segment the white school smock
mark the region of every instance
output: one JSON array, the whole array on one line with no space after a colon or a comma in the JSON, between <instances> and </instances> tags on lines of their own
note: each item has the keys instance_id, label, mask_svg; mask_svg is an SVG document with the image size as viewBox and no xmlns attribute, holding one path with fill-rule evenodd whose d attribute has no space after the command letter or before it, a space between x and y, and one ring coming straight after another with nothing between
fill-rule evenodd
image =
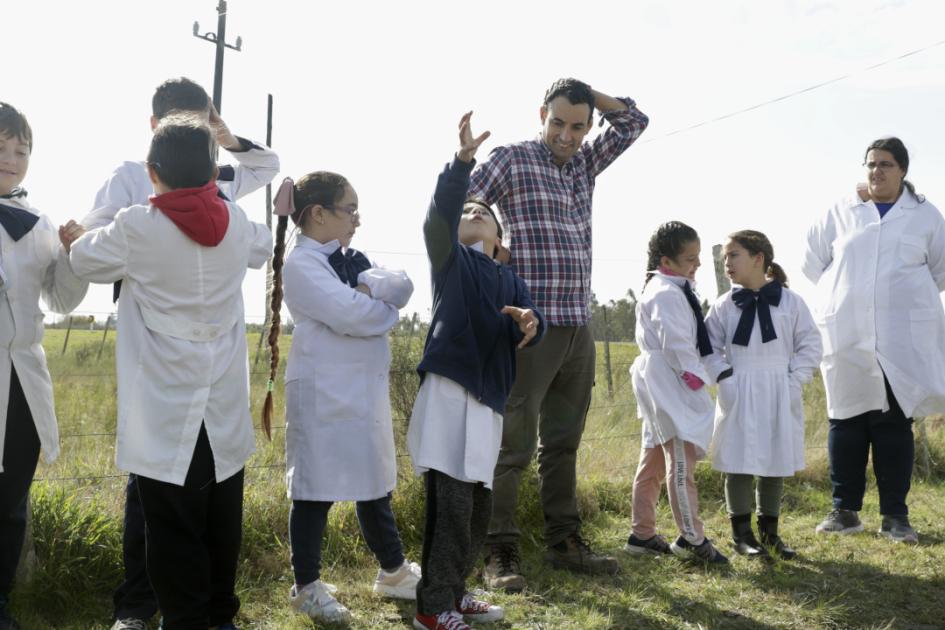
<instances>
[{"instance_id":1,"label":"white school smock","mask_svg":"<svg viewBox=\"0 0 945 630\"><path fill-rule=\"evenodd\" d=\"M713 468L722 472L773 477L787 477L804 468L804 424L802 385L810 381L822 355L820 335L809 309L797 293L783 286L779 306L768 305L777 338L763 344L757 312L748 346L734 345L732 341L743 311L733 302L731 290L719 297L707 313L706 324L714 352L705 363L714 380L724 369L733 368L733 375L718 383L714 433L710 452Z\"/></svg>"},{"instance_id":2,"label":"white school smock","mask_svg":"<svg viewBox=\"0 0 945 630\"><path fill-rule=\"evenodd\" d=\"M391 358L387 333L399 320L398 308L405 306L414 287L404 272L391 272L380 282L376 273L362 272L358 280L372 288L372 297L343 284L327 259L340 246L337 240L323 244L299 233L296 244L286 260L283 272L284 299L295 324L286 370L286 468L287 496L293 500L324 501L363 501L381 498L393 490L398 476L389 395L389 371Z\"/></svg>"},{"instance_id":3,"label":"white school smock","mask_svg":"<svg viewBox=\"0 0 945 630\"><path fill-rule=\"evenodd\" d=\"M452 380L427 371L415 401L407 434L407 444L416 474L436 470L460 481L471 483L482 483L491 490L502 438L503 416L481 402L464 387Z\"/></svg>"},{"instance_id":4,"label":"white school smock","mask_svg":"<svg viewBox=\"0 0 945 630\"><path fill-rule=\"evenodd\" d=\"M156 207L140 205L121 210L110 225L86 233L72 245L71 260L75 273L92 281L106 283L123 280L122 297L118 306L116 361L118 396L116 464L119 469L148 478L183 486L201 427L204 423L214 458L216 481L223 481L241 470L254 449L253 427L249 407L249 376L242 293L242 283L247 267L260 268L269 259L273 239L265 225L251 222L236 204L228 203L229 223L223 240L215 247L202 246L189 238Z\"/></svg>"},{"instance_id":5,"label":"white school smock","mask_svg":"<svg viewBox=\"0 0 945 630\"><path fill-rule=\"evenodd\" d=\"M705 387L692 391L682 379L683 372L692 373L708 384L710 379L697 347L697 326L693 311L682 289L687 278L654 272L636 306L636 339L640 352L630 369L634 394L636 398L638 417L643 420L643 447L650 448L662 444L675 437L694 444L700 457L707 451L712 436L714 412L713 402Z\"/></svg>"},{"instance_id":6,"label":"white school smock","mask_svg":"<svg viewBox=\"0 0 945 630\"><path fill-rule=\"evenodd\" d=\"M889 410L883 379L884 373L906 418L945 412L945 314L939 293L945 289L945 220L935 206L905 191L881 220L874 202L863 202L857 195L839 203L809 230L804 272L818 287L816 320L823 336L824 354L822 364L829 418L848 419L871 410Z\"/></svg>"},{"instance_id":7,"label":"white school smock","mask_svg":"<svg viewBox=\"0 0 945 630\"><path fill-rule=\"evenodd\" d=\"M148 175L146 163L142 161L126 161L116 168L97 193L92 211L80 223L88 229L102 227L110 223L120 209L136 205L147 205L153 192L153 186ZM250 143L253 147L245 151L234 151L229 153L237 160L238 165L234 167L223 167L231 171L225 176L232 179L218 179L216 184L229 201L235 201L267 184L278 174L280 166L278 155L263 145Z\"/></svg>"},{"instance_id":8,"label":"white school smock","mask_svg":"<svg viewBox=\"0 0 945 630\"><path fill-rule=\"evenodd\" d=\"M50 310L67 314L83 300L88 284L73 273L67 255L60 244L58 230L46 216L39 215L39 219L32 229L18 241L14 241L4 229L0 226L0 264L4 278L4 290L0 292L0 474L3 470L2 456L5 440L12 367L16 370L40 440L44 458L47 463L54 461L59 452L59 438L54 406L52 383L42 345L44 333L44 317L39 304L40 297ZM3 205L14 206L38 214L23 198L2 199Z\"/></svg>"}]
</instances>

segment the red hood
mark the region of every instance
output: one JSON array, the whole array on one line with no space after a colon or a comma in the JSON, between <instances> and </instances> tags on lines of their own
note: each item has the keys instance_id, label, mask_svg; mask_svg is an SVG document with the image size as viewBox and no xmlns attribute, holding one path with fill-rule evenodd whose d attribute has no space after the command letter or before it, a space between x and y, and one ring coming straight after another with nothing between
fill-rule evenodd
<instances>
[{"instance_id":1,"label":"red hood","mask_svg":"<svg viewBox=\"0 0 945 630\"><path fill-rule=\"evenodd\" d=\"M221 198L215 180L202 187L177 189L160 195L150 195L149 201L175 223L178 228L191 239L204 246L216 246L221 242L227 231L229 220L229 211L225 201Z\"/></svg>"}]
</instances>

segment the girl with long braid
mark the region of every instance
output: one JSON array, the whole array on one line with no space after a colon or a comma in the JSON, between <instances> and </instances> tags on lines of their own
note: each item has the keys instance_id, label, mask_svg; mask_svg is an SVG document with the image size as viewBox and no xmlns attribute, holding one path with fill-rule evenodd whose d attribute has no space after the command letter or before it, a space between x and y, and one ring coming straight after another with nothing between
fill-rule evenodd
<instances>
[{"instance_id":1,"label":"girl with long braid","mask_svg":"<svg viewBox=\"0 0 945 630\"><path fill-rule=\"evenodd\" d=\"M387 336L413 292L413 285L405 273L375 267L364 254L348 247L360 223L357 194L344 177L330 172L312 172L295 182L286 177L276 195L275 210L278 217L273 267L272 326L268 340L273 351L269 388L263 410L263 423L267 431L271 424L273 382L278 364L279 313L283 296L296 326L285 374L286 426L286 479L291 506L289 521L290 547L295 583L290 592L291 607L315 620L346 621L351 612L334 598L335 587L320 580L321 544L329 510L336 501L355 501L358 520L366 542L380 564L373 592L390 597L414 600L421 569L406 559L390 505L397 475L388 379L391 356ZM288 218L298 226L297 243L283 264Z\"/></svg>"},{"instance_id":2,"label":"girl with long braid","mask_svg":"<svg viewBox=\"0 0 945 630\"><path fill-rule=\"evenodd\" d=\"M708 450L713 428L713 403L704 386L710 379L702 360L712 352L698 299L692 288L699 265L700 241L696 231L683 223L672 221L660 226L649 241L647 276L642 295L636 307L636 339L640 353L631 368L632 385L643 426L640 460L633 484L632 532L624 549L631 553L657 555L667 553L712 565L723 565L729 562L705 536L702 522L698 514L698 496L694 478L694 465ZM656 507L661 483L665 477L671 508L681 536L669 545L656 531Z\"/></svg>"},{"instance_id":3,"label":"girl with long braid","mask_svg":"<svg viewBox=\"0 0 945 630\"><path fill-rule=\"evenodd\" d=\"M711 453L713 467L725 474L726 507L731 521L734 551L750 558L770 559L769 550L782 559L792 559L796 553L779 538L778 528L784 479L804 468L804 420L801 385L810 381L821 359L822 349L820 336L808 307L798 294L787 288L787 276L775 261L772 244L761 231L743 230L730 234L724 248L725 269L736 288L720 296L709 310L705 321L714 352L706 362L711 375L733 368L733 376L719 381L714 435ZM751 529L752 495L755 499L760 544Z\"/></svg>"}]
</instances>

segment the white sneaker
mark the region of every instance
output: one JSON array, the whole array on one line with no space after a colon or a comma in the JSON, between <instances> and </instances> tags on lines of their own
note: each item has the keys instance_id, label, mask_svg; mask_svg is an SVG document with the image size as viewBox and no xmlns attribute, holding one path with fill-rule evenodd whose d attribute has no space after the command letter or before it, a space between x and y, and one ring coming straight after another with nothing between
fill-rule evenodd
<instances>
[{"instance_id":1,"label":"white sneaker","mask_svg":"<svg viewBox=\"0 0 945 630\"><path fill-rule=\"evenodd\" d=\"M380 569L373 586L373 593L386 597L399 599L416 600L416 588L421 578L421 568L417 563L405 561L397 570L390 572Z\"/></svg>"},{"instance_id":2,"label":"white sneaker","mask_svg":"<svg viewBox=\"0 0 945 630\"><path fill-rule=\"evenodd\" d=\"M338 591L336 586L317 580L298 590L294 585L290 591L290 604L296 611L307 615L311 618L334 622L346 622L351 620L352 616L350 611L336 600L333 594Z\"/></svg>"}]
</instances>

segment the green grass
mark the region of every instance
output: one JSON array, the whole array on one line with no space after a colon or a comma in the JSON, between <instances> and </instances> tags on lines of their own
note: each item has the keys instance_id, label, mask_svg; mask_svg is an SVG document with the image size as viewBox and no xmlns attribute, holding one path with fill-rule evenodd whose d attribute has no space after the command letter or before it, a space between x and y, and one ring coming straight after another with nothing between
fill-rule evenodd
<instances>
[{"instance_id":1,"label":"green grass","mask_svg":"<svg viewBox=\"0 0 945 630\"><path fill-rule=\"evenodd\" d=\"M911 517L923 540L919 546L893 545L875 535L879 522L875 485L871 481L862 515L869 533L840 539L816 536L812 530L829 508L823 388L818 379L806 389L808 468L786 484L782 536L802 553L798 561L765 566L734 557L731 569L718 571L684 565L672 558L638 559L620 555L624 571L616 577L589 577L551 570L544 563L540 536L542 519L534 470L523 485L519 509L525 569L530 587L521 595L495 595L494 600L506 607L508 618L496 628L895 628L928 629L945 627L945 542L941 528L945 450L945 428L941 419L926 420L929 469L918 476L910 496ZM112 589L121 578L121 519L125 475L114 469L115 388L113 332L98 357L102 333L73 330L65 356L60 356L65 331L48 330L45 343L55 384L63 453L52 466L40 465L32 492L33 527L38 565L32 580L14 590L13 607L25 628L108 628ZM598 382L579 458L579 500L587 535L598 549L618 552L630 528L630 489L639 449L639 431L627 371L637 349L631 344L611 344L613 396L608 396L602 347L598 353ZM287 539L288 502L284 492L282 431L276 429L270 444L261 434L247 470L243 545L238 587L243 604L238 621L242 628L311 629L314 624L290 612L286 596L292 582ZM355 628L405 628L414 612L412 604L378 600L369 591L377 567L360 536L351 504L334 507L324 543L324 578L340 587L339 597L356 614ZM393 338L392 403L400 452L416 382L414 371L422 338ZM402 455L401 480L395 495L395 511L410 558L419 558L422 535L422 488ZM696 473L706 531L725 550L729 527L724 511L721 475L702 463ZM268 373L265 357L253 368L258 337L251 334L252 405L257 416ZM660 503L659 523L668 535L674 530L666 500ZM277 394L275 427L283 425L281 394ZM291 339L283 337L283 357Z\"/></svg>"}]
</instances>

